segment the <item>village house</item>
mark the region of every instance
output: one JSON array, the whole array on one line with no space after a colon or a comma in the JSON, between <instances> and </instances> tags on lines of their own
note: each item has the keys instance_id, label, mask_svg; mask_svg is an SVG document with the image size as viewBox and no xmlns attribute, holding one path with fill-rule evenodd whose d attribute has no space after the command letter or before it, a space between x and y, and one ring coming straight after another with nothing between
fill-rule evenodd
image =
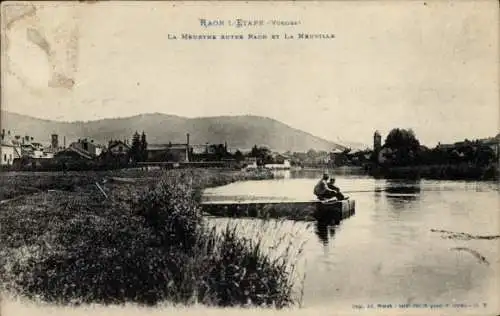
<instances>
[{"instance_id":1,"label":"village house","mask_svg":"<svg viewBox=\"0 0 500 316\"><path fill-rule=\"evenodd\" d=\"M0 136L0 164L3 166L9 166L13 164L14 159L21 157L21 150L20 143L11 137L10 130L6 133L3 129Z\"/></svg>"},{"instance_id":2,"label":"village house","mask_svg":"<svg viewBox=\"0 0 500 316\"><path fill-rule=\"evenodd\" d=\"M190 137L189 132L186 136L186 143L178 143L158 144L148 144L146 149L147 153L147 161L154 162L189 162L191 159L191 153L195 150L190 145ZM201 150L199 146L197 146L197 151Z\"/></svg>"},{"instance_id":3,"label":"village house","mask_svg":"<svg viewBox=\"0 0 500 316\"><path fill-rule=\"evenodd\" d=\"M259 160L255 157L246 157L244 160L244 164L246 169L257 169L258 167L257 160Z\"/></svg>"},{"instance_id":4,"label":"village house","mask_svg":"<svg viewBox=\"0 0 500 316\"><path fill-rule=\"evenodd\" d=\"M48 159L53 158L53 154L56 152L53 150L51 145L44 144L40 142L34 141L34 138L27 135L23 137L16 135L14 137L17 143L19 143L21 148L21 157L25 158L44 159Z\"/></svg>"},{"instance_id":5,"label":"village house","mask_svg":"<svg viewBox=\"0 0 500 316\"><path fill-rule=\"evenodd\" d=\"M378 163L380 164L384 164L390 162L395 158L394 153L394 152L391 148L385 147L383 147L383 148L379 150L377 158Z\"/></svg>"},{"instance_id":6,"label":"village house","mask_svg":"<svg viewBox=\"0 0 500 316\"><path fill-rule=\"evenodd\" d=\"M9 166L13 164L14 159L19 158L20 156L18 151L20 147L17 147L11 143L10 143L6 141L2 141L1 144L1 154L2 156L1 161L1 165L5 165Z\"/></svg>"},{"instance_id":7,"label":"village house","mask_svg":"<svg viewBox=\"0 0 500 316\"><path fill-rule=\"evenodd\" d=\"M196 161L196 162L207 161L213 160L212 157L216 152L216 148L208 143L204 143L206 144L193 144L189 146L189 161L193 162Z\"/></svg>"},{"instance_id":8,"label":"village house","mask_svg":"<svg viewBox=\"0 0 500 316\"><path fill-rule=\"evenodd\" d=\"M2 164L6 164L10 165L14 163L14 159L21 158L32 158L37 159L52 158L52 154L48 153L45 147L42 143L34 141L34 138L27 135L23 137L16 135L12 136L10 131L5 132L5 130L2 130L2 147L6 147L1 152L5 154L2 158Z\"/></svg>"},{"instance_id":9,"label":"village house","mask_svg":"<svg viewBox=\"0 0 500 316\"><path fill-rule=\"evenodd\" d=\"M34 163L37 161L54 159L55 153L59 150L58 146L54 147L55 143L57 146L57 135L52 135L51 143L46 144L34 140L34 138L28 135L22 136L18 135L14 135L9 131L2 130L2 155L0 158L1 163L5 165L14 165Z\"/></svg>"},{"instance_id":10,"label":"village house","mask_svg":"<svg viewBox=\"0 0 500 316\"><path fill-rule=\"evenodd\" d=\"M447 151L455 149L457 145L455 144L444 144L438 143L438 145L436 147L438 150Z\"/></svg>"},{"instance_id":11,"label":"village house","mask_svg":"<svg viewBox=\"0 0 500 316\"><path fill-rule=\"evenodd\" d=\"M101 144L96 144L95 151L95 155L98 157L105 153L106 151L106 146L105 146Z\"/></svg>"},{"instance_id":12,"label":"village house","mask_svg":"<svg viewBox=\"0 0 500 316\"><path fill-rule=\"evenodd\" d=\"M240 149L236 147L228 147L227 150L229 153L233 155L237 153L238 152L243 153L243 150Z\"/></svg>"},{"instance_id":13,"label":"village house","mask_svg":"<svg viewBox=\"0 0 500 316\"><path fill-rule=\"evenodd\" d=\"M331 165L340 165L345 164L348 160L347 156L344 150L343 150L339 148L336 148L330 152L329 161L326 162L330 164Z\"/></svg>"},{"instance_id":14,"label":"village house","mask_svg":"<svg viewBox=\"0 0 500 316\"><path fill-rule=\"evenodd\" d=\"M170 143L168 144L148 144L147 149L147 160L151 162L189 162L189 146L186 144L178 144Z\"/></svg>"},{"instance_id":15,"label":"village house","mask_svg":"<svg viewBox=\"0 0 500 316\"><path fill-rule=\"evenodd\" d=\"M93 140L89 140L86 138L73 142L66 148L62 149L58 149L57 143L53 137L53 141L50 148L46 148L46 155L51 155L59 160L93 160L101 155L103 146L94 142Z\"/></svg>"},{"instance_id":16,"label":"village house","mask_svg":"<svg viewBox=\"0 0 500 316\"><path fill-rule=\"evenodd\" d=\"M207 143L203 145L189 145L190 152L189 159L190 162L213 161L234 161L232 155L228 149L226 141L224 144L211 144Z\"/></svg>"},{"instance_id":17,"label":"village house","mask_svg":"<svg viewBox=\"0 0 500 316\"><path fill-rule=\"evenodd\" d=\"M265 164L264 167L268 169L279 170L287 170L291 168L291 165L290 160L280 154L276 154L278 155L273 155L273 157L274 163Z\"/></svg>"},{"instance_id":18,"label":"village house","mask_svg":"<svg viewBox=\"0 0 500 316\"><path fill-rule=\"evenodd\" d=\"M349 153L348 156L349 159L351 164L357 166L364 164L371 159L371 152L364 150L362 150L358 149L354 151Z\"/></svg>"},{"instance_id":19,"label":"village house","mask_svg":"<svg viewBox=\"0 0 500 316\"><path fill-rule=\"evenodd\" d=\"M200 144L202 145L195 144L191 145L190 148L192 154L197 155L205 154L209 152L210 148L208 143L204 144Z\"/></svg>"},{"instance_id":20,"label":"village house","mask_svg":"<svg viewBox=\"0 0 500 316\"><path fill-rule=\"evenodd\" d=\"M66 160L70 161L81 160L92 160L94 157L89 154L89 153L82 150L77 147L68 146L70 147L61 150L54 154L54 158L61 161Z\"/></svg>"},{"instance_id":21,"label":"village house","mask_svg":"<svg viewBox=\"0 0 500 316\"><path fill-rule=\"evenodd\" d=\"M257 159L258 161L257 157L245 157L244 162L244 163L249 164L254 164L256 165L257 163Z\"/></svg>"},{"instance_id":22,"label":"village house","mask_svg":"<svg viewBox=\"0 0 500 316\"><path fill-rule=\"evenodd\" d=\"M458 142L451 144L443 144L439 143L436 147L437 149L442 151L453 152L460 156L464 156L459 149L469 146L476 148L479 146L488 146L492 150L497 160L499 158L500 150L500 134L498 134L494 137L479 139L474 141L466 140Z\"/></svg>"},{"instance_id":23,"label":"village house","mask_svg":"<svg viewBox=\"0 0 500 316\"><path fill-rule=\"evenodd\" d=\"M50 144L43 147L43 158L47 158L50 159L54 158L55 154L60 151L64 149L64 147L60 147L59 144L58 135L56 134L52 134L51 136L51 140Z\"/></svg>"},{"instance_id":24,"label":"village house","mask_svg":"<svg viewBox=\"0 0 500 316\"><path fill-rule=\"evenodd\" d=\"M26 137L24 142L21 146L21 150L22 154L23 157L38 158L44 158L44 148L43 144L36 142L30 142Z\"/></svg>"},{"instance_id":25,"label":"village house","mask_svg":"<svg viewBox=\"0 0 500 316\"><path fill-rule=\"evenodd\" d=\"M284 154L282 154L278 152L274 152L270 154L272 155L271 156L273 161L278 164L283 164L285 160L289 160L290 158L290 157Z\"/></svg>"},{"instance_id":26,"label":"village house","mask_svg":"<svg viewBox=\"0 0 500 316\"><path fill-rule=\"evenodd\" d=\"M127 141L116 140L112 140L108 143L108 147L107 150L110 154L115 156L124 155L128 155L130 148L130 146L125 142Z\"/></svg>"},{"instance_id":27,"label":"village house","mask_svg":"<svg viewBox=\"0 0 500 316\"><path fill-rule=\"evenodd\" d=\"M43 150L43 156L42 158L50 159L54 158L56 151L53 150L52 147L45 147Z\"/></svg>"},{"instance_id":28,"label":"village house","mask_svg":"<svg viewBox=\"0 0 500 316\"><path fill-rule=\"evenodd\" d=\"M205 154L215 154L217 151L217 149L215 145L211 145L208 143L206 143L206 149Z\"/></svg>"},{"instance_id":29,"label":"village house","mask_svg":"<svg viewBox=\"0 0 500 316\"><path fill-rule=\"evenodd\" d=\"M93 140L89 140L86 138L82 139L78 139L78 141L70 144L69 147L72 148L82 151L89 155L93 157L96 157L98 152L96 143L95 145Z\"/></svg>"},{"instance_id":30,"label":"village house","mask_svg":"<svg viewBox=\"0 0 500 316\"><path fill-rule=\"evenodd\" d=\"M317 164L323 165L330 164L332 160L332 153L329 153L325 151L319 151L312 157L308 157L307 161L308 163Z\"/></svg>"},{"instance_id":31,"label":"village house","mask_svg":"<svg viewBox=\"0 0 500 316\"><path fill-rule=\"evenodd\" d=\"M479 143L483 145L485 145L491 148L493 151L495 155L495 158L498 159L500 155L500 133L493 137L478 140Z\"/></svg>"}]
</instances>

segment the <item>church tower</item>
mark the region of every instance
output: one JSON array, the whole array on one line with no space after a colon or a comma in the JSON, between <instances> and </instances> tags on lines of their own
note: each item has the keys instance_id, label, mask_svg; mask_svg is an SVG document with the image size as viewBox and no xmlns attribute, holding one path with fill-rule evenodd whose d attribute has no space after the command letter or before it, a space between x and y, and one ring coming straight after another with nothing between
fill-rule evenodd
<instances>
[{"instance_id":1,"label":"church tower","mask_svg":"<svg viewBox=\"0 0 500 316\"><path fill-rule=\"evenodd\" d=\"M379 132L380 131L375 131L373 138L373 149L372 158L375 163L378 163L379 159L379 155L381 148L382 144L382 138Z\"/></svg>"},{"instance_id":2,"label":"church tower","mask_svg":"<svg viewBox=\"0 0 500 316\"><path fill-rule=\"evenodd\" d=\"M380 134L379 131L375 131L373 138L373 150L378 153L380 151L381 147L381 145L382 139Z\"/></svg>"}]
</instances>

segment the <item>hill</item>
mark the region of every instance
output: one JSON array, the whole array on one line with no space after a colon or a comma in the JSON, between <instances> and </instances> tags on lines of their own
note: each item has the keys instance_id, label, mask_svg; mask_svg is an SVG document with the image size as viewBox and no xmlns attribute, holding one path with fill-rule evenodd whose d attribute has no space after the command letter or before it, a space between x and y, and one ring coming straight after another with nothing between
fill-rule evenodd
<instances>
[{"instance_id":1,"label":"hill","mask_svg":"<svg viewBox=\"0 0 500 316\"><path fill-rule=\"evenodd\" d=\"M99 143L106 144L112 139L130 139L135 130L146 132L148 143L186 142L186 133L190 133L191 143L196 144L227 142L229 147L248 149L255 145L265 145L276 151L306 151L310 149L330 151L335 148L345 148L341 145L321 138L291 127L274 119L256 116L228 116L189 118L156 113L152 114L145 114L122 118L104 119L85 122L65 122L45 120L5 111L1 112L1 128L21 136L27 135L42 143L49 143L51 134L55 133L59 135L60 143L66 138L66 145L80 138L86 137L94 140Z\"/></svg>"}]
</instances>

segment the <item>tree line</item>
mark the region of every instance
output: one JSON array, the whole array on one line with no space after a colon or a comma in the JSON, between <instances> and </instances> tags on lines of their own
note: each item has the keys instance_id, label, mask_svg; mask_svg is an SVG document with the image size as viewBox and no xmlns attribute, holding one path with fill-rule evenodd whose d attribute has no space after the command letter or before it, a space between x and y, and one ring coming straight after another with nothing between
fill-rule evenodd
<instances>
[{"instance_id":1,"label":"tree line","mask_svg":"<svg viewBox=\"0 0 500 316\"><path fill-rule=\"evenodd\" d=\"M431 149L421 145L414 132L410 129L393 128L387 136L381 150L381 153L374 152L374 159L381 164L391 166L431 165L468 163L478 166L486 166L492 163L497 159L495 151L489 146L477 140L473 141L466 140L463 142L456 143L452 146L437 146ZM381 163L379 158L383 158Z\"/></svg>"}]
</instances>

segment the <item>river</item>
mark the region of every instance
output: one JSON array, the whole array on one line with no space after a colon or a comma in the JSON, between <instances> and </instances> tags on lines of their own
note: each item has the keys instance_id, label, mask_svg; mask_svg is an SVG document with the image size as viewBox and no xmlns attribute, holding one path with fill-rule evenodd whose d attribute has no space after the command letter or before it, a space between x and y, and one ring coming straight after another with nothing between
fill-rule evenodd
<instances>
[{"instance_id":1,"label":"river","mask_svg":"<svg viewBox=\"0 0 500 316\"><path fill-rule=\"evenodd\" d=\"M468 308L482 308L484 312L498 310L499 251L500 239L470 239L471 235L499 235L499 184L489 182L437 181L424 180L414 181L391 181L364 176L336 175L336 184L356 202L356 214L330 229L319 229L315 223L283 221L264 221L253 219L229 219L221 218L211 221L219 227L228 222L238 224L240 233L248 237L260 237L267 241L270 250L277 243L304 249L297 257L297 272L306 279L297 279L298 286L303 288L303 304L307 307L331 305L346 307L355 304L365 307L369 304L390 304L394 307L400 304L450 304L466 304ZM270 180L241 182L207 190L205 194L213 197L218 195L223 196L279 197L284 196L300 199L310 199L313 187L321 172L281 172L281 178ZM456 234L431 230L452 231Z\"/></svg>"}]
</instances>

